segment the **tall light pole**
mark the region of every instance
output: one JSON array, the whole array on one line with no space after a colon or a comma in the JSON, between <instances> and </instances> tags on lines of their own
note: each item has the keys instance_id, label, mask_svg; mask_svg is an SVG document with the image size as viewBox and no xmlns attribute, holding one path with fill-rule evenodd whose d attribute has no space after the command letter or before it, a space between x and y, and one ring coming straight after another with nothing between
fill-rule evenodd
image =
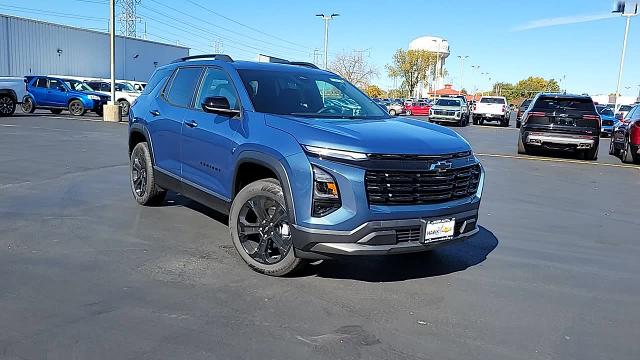
<instances>
[{"instance_id":1,"label":"tall light pole","mask_svg":"<svg viewBox=\"0 0 640 360\"><path fill-rule=\"evenodd\" d=\"M625 12L625 1L619 1L616 8L612 13L618 13L622 15L620 16L626 17L626 23L622 51L618 78L615 96L614 112L617 112L619 108L619 102L620 88L622 79L626 49L631 17L638 15L638 4L635 5L633 12Z\"/></svg>"},{"instance_id":2,"label":"tall light pole","mask_svg":"<svg viewBox=\"0 0 640 360\"><path fill-rule=\"evenodd\" d=\"M328 51L329 21L336 17L340 15L335 13L330 15L320 14L316 14L316 16L321 18L324 20L325 24L324 47L324 68L327 69L328 67Z\"/></svg>"},{"instance_id":3,"label":"tall light pole","mask_svg":"<svg viewBox=\"0 0 640 360\"><path fill-rule=\"evenodd\" d=\"M115 20L115 0L110 0L110 70L111 92L111 100L110 104L113 105L115 104L115 76L116 71L115 64L115 33L116 29Z\"/></svg>"},{"instance_id":4,"label":"tall light pole","mask_svg":"<svg viewBox=\"0 0 640 360\"><path fill-rule=\"evenodd\" d=\"M460 56L459 54L458 58L459 58L461 62L460 79L460 88L458 94L459 95L460 95L463 87L464 81L464 64L465 60L470 56L463 55L465 56Z\"/></svg>"},{"instance_id":5,"label":"tall light pole","mask_svg":"<svg viewBox=\"0 0 640 360\"><path fill-rule=\"evenodd\" d=\"M476 96L478 88L477 85L477 81L478 80L474 80L474 101ZM471 67L475 72L479 71L480 67L479 65L472 65ZM475 79L475 75L474 78Z\"/></svg>"}]
</instances>

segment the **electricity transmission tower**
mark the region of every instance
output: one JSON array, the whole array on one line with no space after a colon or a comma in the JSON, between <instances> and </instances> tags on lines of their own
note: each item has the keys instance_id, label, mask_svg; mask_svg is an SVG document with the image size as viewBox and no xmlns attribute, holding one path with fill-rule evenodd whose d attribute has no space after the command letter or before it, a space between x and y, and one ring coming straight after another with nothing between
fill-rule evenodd
<instances>
[{"instance_id":1,"label":"electricity transmission tower","mask_svg":"<svg viewBox=\"0 0 640 360\"><path fill-rule=\"evenodd\" d=\"M120 25L120 34L129 37L136 37L136 27L137 23L141 21L141 18L137 17L136 12L137 5L141 4L141 0L118 0L116 1L120 8L120 13L118 18Z\"/></svg>"}]
</instances>

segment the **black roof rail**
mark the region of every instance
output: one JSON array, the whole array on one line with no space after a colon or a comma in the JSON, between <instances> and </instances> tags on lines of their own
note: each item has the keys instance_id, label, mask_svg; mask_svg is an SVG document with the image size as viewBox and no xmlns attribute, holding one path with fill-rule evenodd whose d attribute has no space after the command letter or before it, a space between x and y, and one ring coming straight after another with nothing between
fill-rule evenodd
<instances>
[{"instance_id":1,"label":"black roof rail","mask_svg":"<svg viewBox=\"0 0 640 360\"><path fill-rule=\"evenodd\" d=\"M292 65L301 66L310 68L319 69L315 64L307 62L291 61L287 63L290 65Z\"/></svg>"},{"instance_id":2,"label":"black roof rail","mask_svg":"<svg viewBox=\"0 0 640 360\"><path fill-rule=\"evenodd\" d=\"M229 56L225 54L203 54L201 55L196 55L184 57L175 60L171 63L185 62L184 61L200 59L208 59L219 60L227 62L233 62L233 59Z\"/></svg>"}]
</instances>

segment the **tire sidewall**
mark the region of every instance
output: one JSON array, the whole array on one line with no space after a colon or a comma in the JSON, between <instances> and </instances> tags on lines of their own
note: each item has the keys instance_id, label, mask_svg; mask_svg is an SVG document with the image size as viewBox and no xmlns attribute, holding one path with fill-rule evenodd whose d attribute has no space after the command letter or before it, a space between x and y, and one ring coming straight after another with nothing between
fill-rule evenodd
<instances>
[{"instance_id":1,"label":"tire sidewall","mask_svg":"<svg viewBox=\"0 0 640 360\"><path fill-rule=\"evenodd\" d=\"M75 116L80 116L84 115L85 111L85 108L83 103L79 100L72 100L69 104L68 109L71 114ZM81 107L81 111L80 111L76 113L72 110L72 106L74 103L78 103Z\"/></svg>"},{"instance_id":2,"label":"tire sidewall","mask_svg":"<svg viewBox=\"0 0 640 360\"><path fill-rule=\"evenodd\" d=\"M22 106L21 106L24 113L33 113L35 110L36 109L35 102L31 96L26 96L23 100ZM25 106L30 106L27 108L25 108Z\"/></svg>"},{"instance_id":3,"label":"tire sidewall","mask_svg":"<svg viewBox=\"0 0 640 360\"><path fill-rule=\"evenodd\" d=\"M135 200L142 205L146 205L149 201L151 195L151 190L153 187L153 170L152 166L150 152L147 143L141 142L136 145L132 151L130 158L129 176L130 178L130 187ZM146 188L145 192L143 196L138 196L135 191L133 180L133 176L132 167L133 169L134 155L138 152L142 152L145 159L145 169L147 173L146 180Z\"/></svg>"},{"instance_id":4,"label":"tire sidewall","mask_svg":"<svg viewBox=\"0 0 640 360\"><path fill-rule=\"evenodd\" d=\"M279 183L274 179L260 180L248 185L239 192L234 199L231 208L229 216L229 228L230 234L233 244L241 258L254 270L267 275L280 276L287 274L297 267L301 260L295 257L295 252L292 245L284 258L277 263L273 264L262 264L252 258L245 250L239 238L238 229L237 231L239 214L244 204L250 199L257 196L265 196L277 201L290 215L290 211L287 207L282 189Z\"/></svg>"},{"instance_id":5,"label":"tire sidewall","mask_svg":"<svg viewBox=\"0 0 640 360\"><path fill-rule=\"evenodd\" d=\"M123 100L118 101L118 103L120 106L120 111L122 116L127 116L130 110L130 104L127 100L121 99ZM122 106L123 104L127 106ZM126 107L126 111L125 113L125 109Z\"/></svg>"}]
</instances>

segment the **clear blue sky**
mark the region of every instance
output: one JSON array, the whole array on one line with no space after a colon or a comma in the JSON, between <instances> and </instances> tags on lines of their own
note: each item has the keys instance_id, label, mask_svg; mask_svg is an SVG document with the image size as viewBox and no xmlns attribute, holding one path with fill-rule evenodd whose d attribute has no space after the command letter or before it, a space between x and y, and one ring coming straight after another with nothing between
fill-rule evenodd
<instances>
[{"instance_id":1,"label":"clear blue sky","mask_svg":"<svg viewBox=\"0 0 640 360\"><path fill-rule=\"evenodd\" d=\"M399 48L407 48L409 42L417 37L426 35L443 37L449 41L452 54L447 61L449 80L458 87L460 67L457 55L469 55L465 72L465 88L488 88L488 79L473 71L470 65L480 65L480 72L489 72L493 81L513 82L531 75L560 79L565 75L567 80L562 86L572 92L596 94L615 92L625 21L619 16L610 15L612 0L472 1L454 1L327 0L321 1L257 0L210 1L204 0L143 0L137 14L146 22L148 39L166 42L178 42L193 48L192 53L213 52L213 42L221 39L223 51L235 58L254 59L258 52L277 56L312 61L314 49L323 50L323 22L313 16L317 13L339 13L340 17L332 21L330 31L330 56L342 51L367 50L365 54L381 73L374 82L387 89L393 84L385 75L384 65L390 62L393 52ZM108 8L106 0L0 0L0 12L70 25L103 30L107 28ZM640 16L632 19L622 90L623 95L636 95L640 84ZM144 32L144 22L138 26L138 33Z\"/></svg>"}]
</instances>

